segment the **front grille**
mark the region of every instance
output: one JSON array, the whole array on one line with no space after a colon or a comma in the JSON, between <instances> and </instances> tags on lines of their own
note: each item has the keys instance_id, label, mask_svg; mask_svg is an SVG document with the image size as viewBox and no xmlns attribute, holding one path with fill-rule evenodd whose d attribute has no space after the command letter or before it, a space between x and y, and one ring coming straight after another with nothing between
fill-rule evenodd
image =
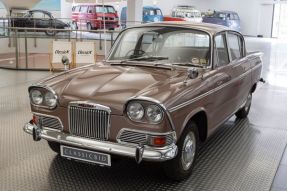
<instances>
[{"instance_id":1,"label":"front grille","mask_svg":"<svg viewBox=\"0 0 287 191\"><path fill-rule=\"evenodd\" d=\"M140 144L144 145L148 143L148 136L154 136L146 133L133 131L125 130L120 134L119 139L120 142L136 144ZM167 134L166 137L166 145L169 145L173 143L174 141L173 134Z\"/></svg>"},{"instance_id":2,"label":"front grille","mask_svg":"<svg viewBox=\"0 0 287 191\"><path fill-rule=\"evenodd\" d=\"M58 130L62 130L62 125L60 121L59 120L59 119L51 117L45 116L37 116L39 121L41 121L43 129L44 128L49 128Z\"/></svg>"},{"instance_id":3,"label":"front grille","mask_svg":"<svg viewBox=\"0 0 287 191\"><path fill-rule=\"evenodd\" d=\"M102 110L95 109L91 108L86 108L75 106L70 106L69 111L69 123L70 133L75 136L83 137L93 139L106 140L108 139L109 121L110 119L109 112Z\"/></svg>"},{"instance_id":4,"label":"front grille","mask_svg":"<svg viewBox=\"0 0 287 191\"><path fill-rule=\"evenodd\" d=\"M121 143L122 142L137 144L143 144L143 145L147 143L147 135L143 133L131 131L126 130L122 132L119 139L120 139Z\"/></svg>"}]
</instances>

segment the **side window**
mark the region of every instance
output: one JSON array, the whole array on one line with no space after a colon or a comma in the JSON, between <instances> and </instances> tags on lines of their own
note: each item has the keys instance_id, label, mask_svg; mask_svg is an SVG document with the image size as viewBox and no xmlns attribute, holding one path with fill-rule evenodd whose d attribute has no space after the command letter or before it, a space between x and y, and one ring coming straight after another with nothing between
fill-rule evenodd
<instances>
[{"instance_id":1,"label":"side window","mask_svg":"<svg viewBox=\"0 0 287 191\"><path fill-rule=\"evenodd\" d=\"M235 34L229 33L228 36L228 43L230 51L232 61L233 60L234 60L242 58L242 42L239 36Z\"/></svg>"},{"instance_id":2,"label":"side window","mask_svg":"<svg viewBox=\"0 0 287 191\"><path fill-rule=\"evenodd\" d=\"M214 63L217 67L224 66L228 64L229 64L229 57L228 53L226 40L225 35L226 34L222 34L215 37L214 48Z\"/></svg>"},{"instance_id":3,"label":"side window","mask_svg":"<svg viewBox=\"0 0 287 191\"><path fill-rule=\"evenodd\" d=\"M83 13L87 13L87 11L88 7L86 6L82 6L80 12Z\"/></svg>"},{"instance_id":4,"label":"side window","mask_svg":"<svg viewBox=\"0 0 287 191\"><path fill-rule=\"evenodd\" d=\"M94 13L94 9L95 10L93 6L89 6L88 11L88 13Z\"/></svg>"}]
</instances>

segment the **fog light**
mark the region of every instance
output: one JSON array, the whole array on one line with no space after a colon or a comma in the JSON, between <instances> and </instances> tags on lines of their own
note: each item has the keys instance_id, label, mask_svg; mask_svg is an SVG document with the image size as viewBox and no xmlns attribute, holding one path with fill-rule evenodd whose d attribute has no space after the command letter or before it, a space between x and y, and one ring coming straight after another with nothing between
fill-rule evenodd
<instances>
[{"instance_id":1,"label":"fog light","mask_svg":"<svg viewBox=\"0 0 287 191\"><path fill-rule=\"evenodd\" d=\"M161 146L165 146L166 144L166 137L164 136L152 136L150 137L149 138L149 145L152 146L159 146L157 147Z\"/></svg>"}]
</instances>

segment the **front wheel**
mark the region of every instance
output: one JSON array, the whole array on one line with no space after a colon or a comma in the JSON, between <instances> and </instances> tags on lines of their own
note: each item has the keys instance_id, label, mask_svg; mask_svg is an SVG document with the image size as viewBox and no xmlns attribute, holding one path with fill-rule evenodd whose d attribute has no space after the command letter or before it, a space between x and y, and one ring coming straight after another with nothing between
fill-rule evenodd
<instances>
[{"instance_id":1,"label":"front wheel","mask_svg":"<svg viewBox=\"0 0 287 191\"><path fill-rule=\"evenodd\" d=\"M247 117L249 113L251 107L252 97L252 93L249 93L247 97L246 101L243 107L238 110L235 114L237 118L242 119Z\"/></svg>"},{"instance_id":2,"label":"front wheel","mask_svg":"<svg viewBox=\"0 0 287 191\"><path fill-rule=\"evenodd\" d=\"M54 142L48 141L48 144L51 150L52 150L58 154L60 154L60 144L56 142Z\"/></svg>"},{"instance_id":3,"label":"front wheel","mask_svg":"<svg viewBox=\"0 0 287 191\"><path fill-rule=\"evenodd\" d=\"M173 159L164 163L163 166L166 176L174 180L179 181L183 180L187 178L191 175L195 160L196 160L198 147L197 145L198 141L198 134L197 127L196 123L192 122L191 122L188 127L184 130L181 137L178 142L178 152L177 156Z\"/></svg>"}]
</instances>

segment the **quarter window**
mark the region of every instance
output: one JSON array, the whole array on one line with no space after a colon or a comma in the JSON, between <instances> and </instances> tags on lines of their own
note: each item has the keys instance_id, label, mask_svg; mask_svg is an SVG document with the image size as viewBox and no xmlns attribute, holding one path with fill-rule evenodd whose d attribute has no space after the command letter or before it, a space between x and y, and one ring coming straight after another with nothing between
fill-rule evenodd
<instances>
[{"instance_id":1,"label":"quarter window","mask_svg":"<svg viewBox=\"0 0 287 191\"><path fill-rule=\"evenodd\" d=\"M242 44L239 36L238 35L229 33L228 36L228 41L231 57L232 60L234 60L242 58Z\"/></svg>"},{"instance_id":2,"label":"quarter window","mask_svg":"<svg viewBox=\"0 0 287 191\"><path fill-rule=\"evenodd\" d=\"M215 37L215 43L214 56L215 64L217 67L224 66L228 64L229 64L229 57L227 48L226 43L226 39L224 34L222 34Z\"/></svg>"}]
</instances>

